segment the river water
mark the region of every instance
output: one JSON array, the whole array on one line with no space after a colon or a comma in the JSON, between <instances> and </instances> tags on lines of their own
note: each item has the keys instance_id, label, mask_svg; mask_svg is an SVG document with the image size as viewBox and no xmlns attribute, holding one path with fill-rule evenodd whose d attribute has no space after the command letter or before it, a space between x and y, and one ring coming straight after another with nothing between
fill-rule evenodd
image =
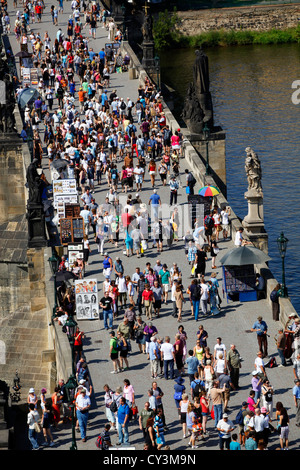
<instances>
[{"instance_id":1,"label":"river water","mask_svg":"<svg viewBox=\"0 0 300 470\"><path fill-rule=\"evenodd\" d=\"M293 82L300 79L300 45L247 46L219 47L205 50L209 60L210 78L210 89L213 101L215 125L220 125L226 133L227 200L238 216L242 218L247 214L247 202L244 198L244 194L247 189L247 182L244 169L245 149L248 145L254 149L261 161L265 227L269 237L269 254L272 259L269 266L277 280L281 282L281 263L276 240L282 230L289 240L285 262L286 283L291 300L295 308L300 312L300 293L298 276L300 272L300 193L299 189L300 175L300 143L299 122L300 104L293 104L292 95L295 91L292 87ZM173 112L179 121L188 84L192 79L192 69L195 58L195 51L183 49L161 53L162 81L176 91Z\"/></svg>"}]
</instances>

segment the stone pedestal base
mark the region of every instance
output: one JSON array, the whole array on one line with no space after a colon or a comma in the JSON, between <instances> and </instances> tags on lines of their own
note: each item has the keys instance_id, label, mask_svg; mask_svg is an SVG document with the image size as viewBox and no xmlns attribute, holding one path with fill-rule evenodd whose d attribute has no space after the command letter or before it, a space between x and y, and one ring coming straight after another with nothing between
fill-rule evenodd
<instances>
[{"instance_id":1,"label":"stone pedestal base","mask_svg":"<svg viewBox=\"0 0 300 470\"><path fill-rule=\"evenodd\" d=\"M224 196L226 198L227 194L226 177L226 134L221 128L217 127L211 131L207 144L203 138L203 134L190 133L187 137L195 149L201 156L204 165L206 165L207 153L208 151L208 161L211 175Z\"/></svg>"},{"instance_id":2,"label":"stone pedestal base","mask_svg":"<svg viewBox=\"0 0 300 470\"><path fill-rule=\"evenodd\" d=\"M268 255L268 235L265 230L264 226L263 205L263 193L252 189L245 193L245 197L248 201L248 212L247 216L243 219L242 224L245 230L245 234L248 238L253 244L255 246L260 249Z\"/></svg>"},{"instance_id":3,"label":"stone pedestal base","mask_svg":"<svg viewBox=\"0 0 300 470\"><path fill-rule=\"evenodd\" d=\"M154 69L154 49L155 51L154 45L154 41L151 41L147 42L143 41L142 46L143 56L142 61L142 65L148 73L148 69Z\"/></svg>"},{"instance_id":4,"label":"stone pedestal base","mask_svg":"<svg viewBox=\"0 0 300 470\"><path fill-rule=\"evenodd\" d=\"M45 221L45 216L43 204L29 203L27 205L28 235L28 247L34 248L43 247L47 246L47 241Z\"/></svg>"}]
</instances>

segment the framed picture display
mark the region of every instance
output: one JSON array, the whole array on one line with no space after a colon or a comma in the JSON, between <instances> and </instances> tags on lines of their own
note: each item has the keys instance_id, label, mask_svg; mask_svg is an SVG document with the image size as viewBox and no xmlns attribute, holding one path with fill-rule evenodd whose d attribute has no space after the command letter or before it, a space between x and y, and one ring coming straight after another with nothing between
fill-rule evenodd
<instances>
[{"instance_id":1,"label":"framed picture display","mask_svg":"<svg viewBox=\"0 0 300 470\"><path fill-rule=\"evenodd\" d=\"M75 292L76 314L77 320L91 320L99 318L99 305L98 294L97 279L82 279L75 281Z\"/></svg>"}]
</instances>

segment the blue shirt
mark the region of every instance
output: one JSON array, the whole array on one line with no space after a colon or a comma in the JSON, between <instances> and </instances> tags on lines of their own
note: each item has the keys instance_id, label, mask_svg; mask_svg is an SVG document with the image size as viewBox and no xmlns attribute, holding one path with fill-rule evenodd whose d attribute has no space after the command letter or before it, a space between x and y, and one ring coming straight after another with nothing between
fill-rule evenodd
<instances>
[{"instance_id":1,"label":"blue shirt","mask_svg":"<svg viewBox=\"0 0 300 470\"><path fill-rule=\"evenodd\" d=\"M102 93L101 98L101 103L103 106L108 99L107 95L104 93Z\"/></svg>"},{"instance_id":2,"label":"blue shirt","mask_svg":"<svg viewBox=\"0 0 300 470\"><path fill-rule=\"evenodd\" d=\"M153 194L150 196L150 200L153 205L158 205L160 200L160 196L157 194Z\"/></svg>"},{"instance_id":3,"label":"blue shirt","mask_svg":"<svg viewBox=\"0 0 300 470\"><path fill-rule=\"evenodd\" d=\"M230 444L230 450L241 450L241 447L239 443L234 441L231 441Z\"/></svg>"},{"instance_id":4,"label":"blue shirt","mask_svg":"<svg viewBox=\"0 0 300 470\"><path fill-rule=\"evenodd\" d=\"M257 321L258 322L255 322L252 328L253 329L261 330L256 332L256 334L261 336L262 335L267 331L267 326L266 322L262 321L261 322Z\"/></svg>"},{"instance_id":5,"label":"blue shirt","mask_svg":"<svg viewBox=\"0 0 300 470\"><path fill-rule=\"evenodd\" d=\"M158 359L160 358L160 354L159 349L157 342L150 342L149 351L149 356L150 360L154 360L158 358ZM155 352L155 350L157 355L156 357Z\"/></svg>"},{"instance_id":6,"label":"blue shirt","mask_svg":"<svg viewBox=\"0 0 300 470\"><path fill-rule=\"evenodd\" d=\"M295 399L300 399L300 387L298 386L294 386L293 389L293 395L297 398Z\"/></svg>"},{"instance_id":7,"label":"blue shirt","mask_svg":"<svg viewBox=\"0 0 300 470\"><path fill-rule=\"evenodd\" d=\"M130 410L128 405L126 404L119 406L117 415L118 417L118 422L121 424L123 424L127 415L129 415ZM128 418L126 423L128 424Z\"/></svg>"},{"instance_id":8,"label":"blue shirt","mask_svg":"<svg viewBox=\"0 0 300 470\"><path fill-rule=\"evenodd\" d=\"M191 356L186 359L186 364L188 365L188 369L187 370L188 374L192 374L193 376L197 371L198 373L198 367L199 363L197 357L193 356Z\"/></svg>"}]
</instances>

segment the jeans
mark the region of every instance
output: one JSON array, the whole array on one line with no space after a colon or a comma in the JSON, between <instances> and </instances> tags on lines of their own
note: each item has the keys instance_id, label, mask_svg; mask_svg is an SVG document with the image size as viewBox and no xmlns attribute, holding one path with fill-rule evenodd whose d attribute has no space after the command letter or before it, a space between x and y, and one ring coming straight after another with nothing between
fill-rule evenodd
<instances>
[{"instance_id":1,"label":"jeans","mask_svg":"<svg viewBox=\"0 0 300 470\"><path fill-rule=\"evenodd\" d=\"M198 318L199 312L200 300L192 300L194 312L194 317L196 321Z\"/></svg>"},{"instance_id":2,"label":"jeans","mask_svg":"<svg viewBox=\"0 0 300 470\"><path fill-rule=\"evenodd\" d=\"M278 353L281 361L281 363L284 367L286 364L286 359L285 361L284 351L282 349L278 349Z\"/></svg>"},{"instance_id":3,"label":"jeans","mask_svg":"<svg viewBox=\"0 0 300 470\"><path fill-rule=\"evenodd\" d=\"M88 412L82 412L79 410L76 411L76 412L80 430L81 435L81 439L85 439L86 438L86 434L88 418Z\"/></svg>"},{"instance_id":4,"label":"jeans","mask_svg":"<svg viewBox=\"0 0 300 470\"><path fill-rule=\"evenodd\" d=\"M206 300L202 300L200 301L201 305L201 309L203 314L206 315L207 313L207 309L208 301Z\"/></svg>"},{"instance_id":5,"label":"jeans","mask_svg":"<svg viewBox=\"0 0 300 470\"><path fill-rule=\"evenodd\" d=\"M119 442L122 443L128 444L129 442L128 424L128 422L126 422L124 428L123 428L121 423L118 422L118 432Z\"/></svg>"},{"instance_id":6,"label":"jeans","mask_svg":"<svg viewBox=\"0 0 300 470\"><path fill-rule=\"evenodd\" d=\"M28 430L28 437L32 445L33 449L38 449L39 447L37 440L37 434L35 430L30 428Z\"/></svg>"},{"instance_id":7,"label":"jeans","mask_svg":"<svg viewBox=\"0 0 300 470\"><path fill-rule=\"evenodd\" d=\"M173 201L176 206L177 202L177 191L171 191L170 194L170 205L174 204L173 203Z\"/></svg>"},{"instance_id":8,"label":"jeans","mask_svg":"<svg viewBox=\"0 0 300 470\"><path fill-rule=\"evenodd\" d=\"M113 314L112 310L108 310L108 311L103 310L104 327L105 329L112 328L113 328Z\"/></svg>"},{"instance_id":9,"label":"jeans","mask_svg":"<svg viewBox=\"0 0 300 470\"><path fill-rule=\"evenodd\" d=\"M172 360L164 360L164 377L167 381L168 377L168 372L170 369L170 378L173 379L174 377L174 359L170 359Z\"/></svg>"},{"instance_id":10,"label":"jeans","mask_svg":"<svg viewBox=\"0 0 300 470\"><path fill-rule=\"evenodd\" d=\"M223 404L218 404L220 405L214 405L215 424L216 427L218 423L222 418L223 410Z\"/></svg>"}]
</instances>

